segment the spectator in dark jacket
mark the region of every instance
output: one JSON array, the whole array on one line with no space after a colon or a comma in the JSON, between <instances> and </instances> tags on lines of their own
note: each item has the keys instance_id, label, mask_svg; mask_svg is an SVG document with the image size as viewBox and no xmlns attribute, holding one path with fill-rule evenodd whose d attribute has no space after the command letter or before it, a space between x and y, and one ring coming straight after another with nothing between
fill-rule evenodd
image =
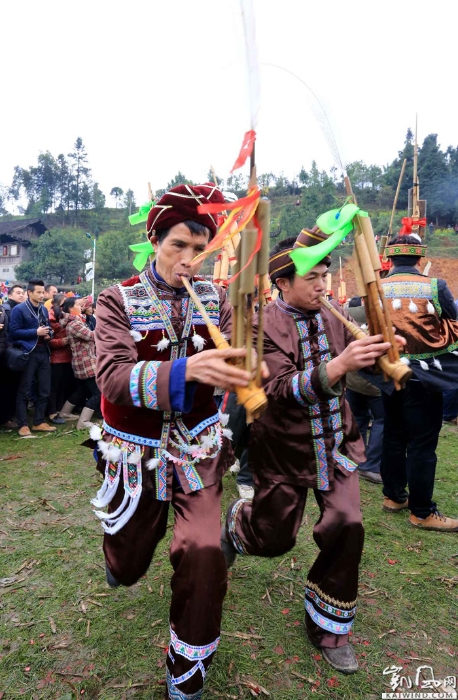
<instances>
[{"instance_id":1,"label":"spectator in dark jacket","mask_svg":"<svg viewBox=\"0 0 458 700\"><path fill-rule=\"evenodd\" d=\"M8 371L6 367L5 353L0 361L0 366L2 369L1 383L2 393L2 398L0 402L0 427L6 429L16 429L18 426L14 418L16 410L16 403L17 393L21 376L20 373ZM8 289L8 297L6 302L1 307L6 316L6 323L4 323L6 331L4 335L6 342L8 339L8 330L9 320L12 309L26 299L26 293L22 286L15 284Z\"/></svg>"},{"instance_id":2,"label":"spectator in dark jacket","mask_svg":"<svg viewBox=\"0 0 458 700\"><path fill-rule=\"evenodd\" d=\"M19 304L11 312L9 327L9 338L13 345L21 349L28 354L27 364L22 374L17 395L16 413L20 437L29 437L31 433L28 426L27 405L28 399L34 384L35 400L35 412L32 430L40 432L51 432L57 429L45 422L45 414L50 392L51 378L50 352L48 346L52 331L49 325L48 311L43 307L44 283L40 280L33 279L29 283L27 289L28 300Z\"/></svg>"},{"instance_id":3,"label":"spectator in dark jacket","mask_svg":"<svg viewBox=\"0 0 458 700\"><path fill-rule=\"evenodd\" d=\"M7 338L8 318L6 312L0 304L0 361L3 357L7 346Z\"/></svg>"},{"instance_id":4,"label":"spectator in dark jacket","mask_svg":"<svg viewBox=\"0 0 458 700\"><path fill-rule=\"evenodd\" d=\"M25 291L21 285L12 285L8 290L8 297L7 301L3 305L3 307L7 313L8 319L11 314L12 309L19 304L27 300L27 296Z\"/></svg>"}]
</instances>

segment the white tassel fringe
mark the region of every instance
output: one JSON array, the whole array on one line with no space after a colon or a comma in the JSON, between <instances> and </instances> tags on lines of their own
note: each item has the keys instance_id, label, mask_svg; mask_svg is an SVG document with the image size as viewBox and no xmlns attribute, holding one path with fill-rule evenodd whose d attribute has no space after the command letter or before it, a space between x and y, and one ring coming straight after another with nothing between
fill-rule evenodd
<instances>
[{"instance_id":1,"label":"white tassel fringe","mask_svg":"<svg viewBox=\"0 0 458 700\"><path fill-rule=\"evenodd\" d=\"M107 444L104 440L99 440L97 444L98 444L98 449L100 452L103 458L107 459L108 450L110 446L108 442Z\"/></svg>"},{"instance_id":2,"label":"white tassel fringe","mask_svg":"<svg viewBox=\"0 0 458 700\"><path fill-rule=\"evenodd\" d=\"M204 347L206 343L205 339L199 335L195 333L192 337L192 342L194 346L194 347L198 352L203 350Z\"/></svg>"},{"instance_id":3,"label":"white tassel fringe","mask_svg":"<svg viewBox=\"0 0 458 700\"><path fill-rule=\"evenodd\" d=\"M225 427L226 427L228 423L230 418L229 414L221 413L223 412L219 411L219 420L222 426Z\"/></svg>"},{"instance_id":4,"label":"white tassel fringe","mask_svg":"<svg viewBox=\"0 0 458 700\"><path fill-rule=\"evenodd\" d=\"M428 313L433 314L435 313L435 308L431 302L429 300L427 304L427 309Z\"/></svg>"},{"instance_id":5,"label":"white tassel fringe","mask_svg":"<svg viewBox=\"0 0 458 700\"><path fill-rule=\"evenodd\" d=\"M167 338L162 338L162 339L156 346L157 350L160 352L167 349L170 344L170 340Z\"/></svg>"},{"instance_id":6,"label":"white tassel fringe","mask_svg":"<svg viewBox=\"0 0 458 700\"><path fill-rule=\"evenodd\" d=\"M392 302L392 306L394 310L399 310L402 308L402 304L401 299L393 299Z\"/></svg>"},{"instance_id":7,"label":"white tassel fringe","mask_svg":"<svg viewBox=\"0 0 458 700\"><path fill-rule=\"evenodd\" d=\"M421 360L419 362L421 368L425 370L429 370L429 366L428 365L425 361Z\"/></svg>"},{"instance_id":8,"label":"white tassel fringe","mask_svg":"<svg viewBox=\"0 0 458 700\"><path fill-rule=\"evenodd\" d=\"M406 357L401 357L400 359L401 363L405 364L406 365L410 365L410 359Z\"/></svg>"},{"instance_id":9,"label":"white tassel fringe","mask_svg":"<svg viewBox=\"0 0 458 700\"><path fill-rule=\"evenodd\" d=\"M98 441L102 439L102 432L99 426L95 425L92 425L90 429L90 438L95 441Z\"/></svg>"},{"instance_id":10,"label":"white tassel fringe","mask_svg":"<svg viewBox=\"0 0 458 700\"><path fill-rule=\"evenodd\" d=\"M155 469L159 466L160 460L159 458L155 458L148 460L146 463L146 467L149 471L153 471Z\"/></svg>"},{"instance_id":11,"label":"white tassel fringe","mask_svg":"<svg viewBox=\"0 0 458 700\"><path fill-rule=\"evenodd\" d=\"M232 440L233 436L233 431L227 428L224 428L222 431L222 435L230 440Z\"/></svg>"},{"instance_id":12,"label":"white tassel fringe","mask_svg":"<svg viewBox=\"0 0 458 700\"><path fill-rule=\"evenodd\" d=\"M140 342L143 338L142 334L139 332L135 330L130 330L129 333L135 342Z\"/></svg>"},{"instance_id":13,"label":"white tassel fringe","mask_svg":"<svg viewBox=\"0 0 458 700\"><path fill-rule=\"evenodd\" d=\"M133 451L127 458L127 463L130 464L137 464L141 461L142 457L141 452Z\"/></svg>"},{"instance_id":14,"label":"white tassel fringe","mask_svg":"<svg viewBox=\"0 0 458 700\"><path fill-rule=\"evenodd\" d=\"M107 453L107 460L111 462L112 463L117 463L121 456L121 451L119 448L114 446L110 444Z\"/></svg>"},{"instance_id":15,"label":"white tassel fringe","mask_svg":"<svg viewBox=\"0 0 458 700\"><path fill-rule=\"evenodd\" d=\"M438 369L442 371L442 366L440 362L437 358L434 358L433 361L433 365Z\"/></svg>"},{"instance_id":16,"label":"white tassel fringe","mask_svg":"<svg viewBox=\"0 0 458 700\"><path fill-rule=\"evenodd\" d=\"M201 447L206 451L210 450L213 446L213 440L211 436L212 435L206 434L208 435L203 436L201 440L200 441Z\"/></svg>"},{"instance_id":17,"label":"white tassel fringe","mask_svg":"<svg viewBox=\"0 0 458 700\"><path fill-rule=\"evenodd\" d=\"M416 313L418 312L418 308L416 304L411 300L410 301L409 305L409 309L412 313Z\"/></svg>"}]
</instances>

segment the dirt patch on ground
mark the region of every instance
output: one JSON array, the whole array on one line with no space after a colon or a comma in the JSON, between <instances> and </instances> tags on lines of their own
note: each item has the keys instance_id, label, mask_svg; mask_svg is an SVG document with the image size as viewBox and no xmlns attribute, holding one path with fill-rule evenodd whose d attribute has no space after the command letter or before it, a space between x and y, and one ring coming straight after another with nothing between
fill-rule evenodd
<instances>
[{"instance_id":1,"label":"dirt patch on ground","mask_svg":"<svg viewBox=\"0 0 458 700\"><path fill-rule=\"evenodd\" d=\"M445 279L455 299L458 299L458 259L435 257L426 257L426 261L422 265L422 269L428 260L432 262L429 274L430 277ZM351 257L346 262L343 268L343 275L347 290L347 299L349 299L357 293L354 272L354 261ZM334 294L334 298L338 299L339 276L339 272L337 271L332 273L332 287Z\"/></svg>"}]
</instances>

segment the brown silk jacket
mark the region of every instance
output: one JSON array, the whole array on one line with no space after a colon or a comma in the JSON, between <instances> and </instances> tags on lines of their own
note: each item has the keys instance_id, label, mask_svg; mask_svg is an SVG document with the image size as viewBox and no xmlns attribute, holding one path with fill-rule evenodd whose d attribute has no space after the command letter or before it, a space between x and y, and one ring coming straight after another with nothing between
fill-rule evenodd
<instances>
[{"instance_id":1,"label":"brown silk jacket","mask_svg":"<svg viewBox=\"0 0 458 700\"><path fill-rule=\"evenodd\" d=\"M364 458L364 446L355 421L344 396L343 386L341 382L330 389L324 364L342 352L354 339L331 313L324 309L319 313L304 314L286 305L279 299L265 308L264 358L270 371L270 377L265 384L268 401L268 409L253 425L251 431L249 457L252 470L270 480L323 490L333 489L335 468L348 476Z\"/></svg>"}]
</instances>

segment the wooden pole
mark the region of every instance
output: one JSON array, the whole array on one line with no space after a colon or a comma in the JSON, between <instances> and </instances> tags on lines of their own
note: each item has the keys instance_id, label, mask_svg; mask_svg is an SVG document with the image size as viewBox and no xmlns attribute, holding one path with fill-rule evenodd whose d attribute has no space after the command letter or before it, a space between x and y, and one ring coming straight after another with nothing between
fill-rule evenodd
<instances>
[{"instance_id":1,"label":"wooden pole","mask_svg":"<svg viewBox=\"0 0 458 700\"><path fill-rule=\"evenodd\" d=\"M256 213L259 225L262 231L262 236L261 247L258 253L257 258L258 288L258 331L256 347L258 359L256 378L257 385L261 386L261 363L263 356L264 315L264 296L266 281L268 278L268 267L270 243L270 223L271 209L269 200L260 200Z\"/></svg>"},{"instance_id":2,"label":"wooden pole","mask_svg":"<svg viewBox=\"0 0 458 700\"><path fill-rule=\"evenodd\" d=\"M388 238L391 238L392 233L392 229L396 208L401 186L405 170L407 159L405 158L402 165L401 172L399 177L396 191L392 209L389 227L388 232ZM383 255L384 248L380 251ZM386 246L386 241L385 244Z\"/></svg>"},{"instance_id":3,"label":"wooden pole","mask_svg":"<svg viewBox=\"0 0 458 700\"><path fill-rule=\"evenodd\" d=\"M221 253L221 265L220 274L221 286L226 286L228 278L229 264L229 256L227 250L224 248Z\"/></svg>"},{"instance_id":4,"label":"wooden pole","mask_svg":"<svg viewBox=\"0 0 458 700\"><path fill-rule=\"evenodd\" d=\"M418 133L418 115L416 115L415 138L414 150L413 167L413 178L412 201L412 218L418 220L420 216L419 207L419 192L418 169L418 143L417 139ZM418 226L413 225L411 230L418 230Z\"/></svg>"}]
</instances>

